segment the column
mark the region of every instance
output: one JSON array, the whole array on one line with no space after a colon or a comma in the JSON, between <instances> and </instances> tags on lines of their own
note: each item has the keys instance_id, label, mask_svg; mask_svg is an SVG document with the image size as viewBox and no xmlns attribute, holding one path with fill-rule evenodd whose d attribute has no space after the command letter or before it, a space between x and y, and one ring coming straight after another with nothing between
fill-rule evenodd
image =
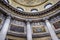
<instances>
[{"instance_id":1,"label":"column","mask_svg":"<svg viewBox=\"0 0 60 40\"><path fill-rule=\"evenodd\" d=\"M52 26L48 20L47 20L45 21L48 29L51 36L52 40L59 40L56 34L55 33L54 29L53 28L52 29L53 25Z\"/></svg>"},{"instance_id":2,"label":"column","mask_svg":"<svg viewBox=\"0 0 60 40\"><path fill-rule=\"evenodd\" d=\"M11 18L10 16L8 17L7 17L4 23L0 33L0 40L5 40L6 36L9 26Z\"/></svg>"},{"instance_id":3,"label":"column","mask_svg":"<svg viewBox=\"0 0 60 40\"><path fill-rule=\"evenodd\" d=\"M27 40L32 40L32 29L30 25L30 22L27 22Z\"/></svg>"}]
</instances>

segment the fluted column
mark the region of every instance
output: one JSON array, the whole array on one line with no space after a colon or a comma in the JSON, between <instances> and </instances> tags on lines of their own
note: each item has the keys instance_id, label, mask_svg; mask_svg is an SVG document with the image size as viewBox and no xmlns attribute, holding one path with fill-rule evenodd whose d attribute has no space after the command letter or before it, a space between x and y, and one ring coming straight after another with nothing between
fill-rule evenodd
<instances>
[{"instance_id":1,"label":"fluted column","mask_svg":"<svg viewBox=\"0 0 60 40\"><path fill-rule=\"evenodd\" d=\"M30 24L30 22L27 22L27 40L32 40L32 30Z\"/></svg>"},{"instance_id":2,"label":"fluted column","mask_svg":"<svg viewBox=\"0 0 60 40\"><path fill-rule=\"evenodd\" d=\"M9 26L11 18L12 17L8 16L5 21L1 30L0 35L0 40L5 40L6 36Z\"/></svg>"},{"instance_id":3,"label":"fluted column","mask_svg":"<svg viewBox=\"0 0 60 40\"><path fill-rule=\"evenodd\" d=\"M53 28L52 29L53 25L52 26L48 20L47 20L45 21L48 29L51 36L52 40L59 40Z\"/></svg>"}]
</instances>

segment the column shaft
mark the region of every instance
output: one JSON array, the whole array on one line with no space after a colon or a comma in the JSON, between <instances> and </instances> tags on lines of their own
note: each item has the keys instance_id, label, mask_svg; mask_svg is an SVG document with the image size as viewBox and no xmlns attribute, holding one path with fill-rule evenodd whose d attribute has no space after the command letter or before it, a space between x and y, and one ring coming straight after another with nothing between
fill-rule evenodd
<instances>
[{"instance_id":1,"label":"column shaft","mask_svg":"<svg viewBox=\"0 0 60 40\"><path fill-rule=\"evenodd\" d=\"M9 26L11 17L10 16L8 17L7 18L4 23L0 33L0 40L5 40L6 36Z\"/></svg>"},{"instance_id":2,"label":"column shaft","mask_svg":"<svg viewBox=\"0 0 60 40\"><path fill-rule=\"evenodd\" d=\"M59 40L53 28L52 29L53 25L52 26L48 20L47 20L45 21L48 29L50 33L52 40Z\"/></svg>"},{"instance_id":3,"label":"column shaft","mask_svg":"<svg viewBox=\"0 0 60 40\"><path fill-rule=\"evenodd\" d=\"M27 22L27 40L32 40L32 29L30 25L30 22Z\"/></svg>"}]
</instances>

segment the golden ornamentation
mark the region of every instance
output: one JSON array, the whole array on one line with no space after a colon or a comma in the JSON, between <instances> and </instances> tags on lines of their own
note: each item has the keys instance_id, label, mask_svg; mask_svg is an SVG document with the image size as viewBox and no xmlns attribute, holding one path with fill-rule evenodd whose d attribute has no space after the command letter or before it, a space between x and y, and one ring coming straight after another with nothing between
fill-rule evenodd
<instances>
[{"instance_id":1,"label":"golden ornamentation","mask_svg":"<svg viewBox=\"0 0 60 40\"><path fill-rule=\"evenodd\" d=\"M32 7L40 5L48 1L49 0L12 0L16 3L24 6Z\"/></svg>"},{"instance_id":2,"label":"golden ornamentation","mask_svg":"<svg viewBox=\"0 0 60 40\"><path fill-rule=\"evenodd\" d=\"M35 33L46 32L45 27L43 26L38 27L37 25L37 27L33 27L33 33Z\"/></svg>"}]
</instances>

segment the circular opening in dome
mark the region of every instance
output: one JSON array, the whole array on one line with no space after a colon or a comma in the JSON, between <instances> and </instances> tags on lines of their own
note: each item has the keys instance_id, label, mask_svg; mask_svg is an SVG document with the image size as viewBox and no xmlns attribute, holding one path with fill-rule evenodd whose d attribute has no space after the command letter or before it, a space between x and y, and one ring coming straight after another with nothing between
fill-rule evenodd
<instances>
[{"instance_id":1,"label":"circular opening in dome","mask_svg":"<svg viewBox=\"0 0 60 40\"><path fill-rule=\"evenodd\" d=\"M17 10L20 11L24 11L24 9L19 7L17 7Z\"/></svg>"},{"instance_id":2,"label":"circular opening in dome","mask_svg":"<svg viewBox=\"0 0 60 40\"><path fill-rule=\"evenodd\" d=\"M7 3L9 3L9 1L7 0L3 0Z\"/></svg>"},{"instance_id":3,"label":"circular opening in dome","mask_svg":"<svg viewBox=\"0 0 60 40\"><path fill-rule=\"evenodd\" d=\"M49 3L45 5L44 8L47 9L51 7L52 7L52 3Z\"/></svg>"},{"instance_id":4,"label":"circular opening in dome","mask_svg":"<svg viewBox=\"0 0 60 40\"><path fill-rule=\"evenodd\" d=\"M31 12L37 12L39 10L35 9L32 9Z\"/></svg>"}]
</instances>

